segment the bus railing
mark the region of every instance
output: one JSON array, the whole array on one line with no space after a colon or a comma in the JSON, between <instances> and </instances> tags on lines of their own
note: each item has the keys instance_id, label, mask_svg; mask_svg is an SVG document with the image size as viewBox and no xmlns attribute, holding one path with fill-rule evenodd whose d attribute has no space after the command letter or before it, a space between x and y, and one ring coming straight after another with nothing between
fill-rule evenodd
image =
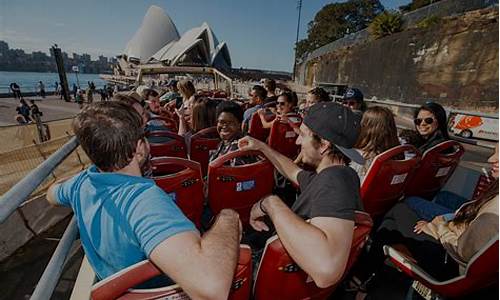
<instances>
[{"instance_id":1,"label":"bus railing","mask_svg":"<svg viewBox=\"0 0 500 300\"><path fill-rule=\"evenodd\" d=\"M0 199L0 225L4 222L22 203L26 201L29 197L48 176L77 148L79 144L75 136L50 156L41 164L5 193ZM72 245L76 239L78 231L74 217L66 229L42 276L37 285L31 299L36 300L49 300L58 282Z\"/></svg>"},{"instance_id":2,"label":"bus railing","mask_svg":"<svg viewBox=\"0 0 500 300\"><path fill-rule=\"evenodd\" d=\"M75 218L73 217L67 227L59 243L43 273L30 299L31 300L45 300L50 299L62 273L67 258L72 246L78 235L78 229L76 223Z\"/></svg>"},{"instance_id":3,"label":"bus railing","mask_svg":"<svg viewBox=\"0 0 500 300\"><path fill-rule=\"evenodd\" d=\"M0 225L25 201L26 201L33 191L35 191L38 187L51 173L57 166L77 148L78 144L76 137L73 137L59 149L50 156L42 163L0 197Z\"/></svg>"}]
</instances>

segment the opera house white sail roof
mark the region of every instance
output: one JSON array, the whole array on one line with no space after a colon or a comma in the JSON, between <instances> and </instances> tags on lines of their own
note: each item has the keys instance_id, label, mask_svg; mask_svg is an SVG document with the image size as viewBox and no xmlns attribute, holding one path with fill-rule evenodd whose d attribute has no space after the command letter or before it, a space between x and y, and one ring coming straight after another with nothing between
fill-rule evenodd
<instances>
[{"instance_id":1,"label":"opera house white sail roof","mask_svg":"<svg viewBox=\"0 0 500 300\"><path fill-rule=\"evenodd\" d=\"M209 25L205 22L199 27L192 28L180 36L175 25L162 8L153 5L148 10L144 18L141 26L127 44L124 53L129 62L143 63L152 62L161 62L166 65L211 66L223 69L231 68L231 60L228 48L226 42L219 42Z\"/></svg>"}]
</instances>

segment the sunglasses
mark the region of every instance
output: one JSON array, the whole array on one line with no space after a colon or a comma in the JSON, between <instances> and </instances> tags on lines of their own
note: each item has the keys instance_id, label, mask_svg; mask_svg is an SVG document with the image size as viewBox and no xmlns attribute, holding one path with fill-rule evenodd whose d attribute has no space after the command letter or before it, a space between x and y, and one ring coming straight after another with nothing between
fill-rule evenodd
<instances>
[{"instance_id":1,"label":"sunglasses","mask_svg":"<svg viewBox=\"0 0 500 300\"><path fill-rule=\"evenodd\" d=\"M430 117L429 117L422 119L423 118L418 118L414 119L414 124L418 126L423 122L428 125L432 124L434 122L434 118Z\"/></svg>"},{"instance_id":2,"label":"sunglasses","mask_svg":"<svg viewBox=\"0 0 500 300\"><path fill-rule=\"evenodd\" d=\"M284 106L286 103L282 101L277 101L277 105Z\"/></svg>"},{"instance_id":3,"label":"sunglasses","mask_svg":"<svg viewBox=\"0 0 500 300\"><path fill-rule=\"evenodd\" d=\"M350 106L355 106L357 103L358 102L354 100L352 101L345 101L341 102L345 105Z\"/></svg>"}]
</instances>

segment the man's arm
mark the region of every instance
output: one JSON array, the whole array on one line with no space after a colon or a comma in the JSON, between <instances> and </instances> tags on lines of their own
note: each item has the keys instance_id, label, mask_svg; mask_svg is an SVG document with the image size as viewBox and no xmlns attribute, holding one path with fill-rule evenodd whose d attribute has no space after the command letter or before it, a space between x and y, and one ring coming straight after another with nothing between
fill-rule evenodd
<instances>
[{"instance_id":1,"label":"man's arm","mask_svg":"<svg viewBox=\"0 0 500 300\"><path fill-rule=\"evenodd\" d=\"M69 179L76 175L72 174L74 175L70 175L62 177L51 184L47 191L46 196L46 198L49 203L50 204L54 206L59 206L61 201L57 201L59 200L54 197L56 197L55 192L58 186Z\"/></svg>"},{"instance_id":2,"label":"man's arm","mask_svg":"<svg viewBox=\"0 0 500 300\"><path fill-rule=\"evenodd\" d=\"M238 146L240 150L254 150L261 151L271 162L277 170L295 184L298 184L298 179L297 179L299 172L303 170L296 165L293 161L284 155L273 149L266 144L258 140L248 136L246 136L238 141Z\"/></svg>"},{"instance_id":3,"label":"man's arm","mask_svg":"<svg viewBox=\"0 0 500 300\"><path fill-rule=\"evenodd\" d=\"M177 234L165 240L155 247L151 253L150 258L161 270L182 287L185 292L193 299L227 299L232 282L239 254L240 228L239 215L234 211L225 209L221 211L213 227L201 237L195 232L186 232Z\"/></svg>"},{"instance_id":4,"label":"man's arm","mask_svg":"<svg viewBox=\"0 0 500 300\"><path fill-rule=\"evenodd\" d=\"M350 252L354 227L354 222L338 218L328 217L314 217L309 224L295 214L276 196L269 196L262 200L262 209L268 214L272 221L279 237L283 245L292 258L314 281L318 287L324 288L332 285L336 283L341 279L345 269ZM258 211L262 211L257 203L252 209L253 214L251 218L258 216ZM266 228L256 226L258 231Z\"/></svg>"}]
</instances>

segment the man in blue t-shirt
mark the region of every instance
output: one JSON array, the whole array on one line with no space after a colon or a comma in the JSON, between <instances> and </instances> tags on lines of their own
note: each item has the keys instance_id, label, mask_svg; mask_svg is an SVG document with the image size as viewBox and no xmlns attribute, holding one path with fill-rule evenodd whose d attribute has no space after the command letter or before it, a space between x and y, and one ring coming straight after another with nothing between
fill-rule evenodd
<instances>
[{"instance_id":1,"label":"man in blue t-shirt","mask_svg":"<svg viewBox=\"0 0 500 300\"><path fill-rule=\"evenodd\" d=\"M192 223L187 219L176 205L172 197L156 186L154 181L141 177L141 167L149 158L149 145L144 137L143 122L140 115L129 105L114 101L91 104L82 110L73 121L73 129L83 149L93 163L91 167L69 179L58 181L50 187L47 193L48 202L58 205L70 206L74 211L80 233L82 245L91 265L99 278L103 279L131 265L148 258L175 282L180 285L191 298L224 298L228 295L237 261L241 227L237 213L231 210L222 210L211 230L201 236Z\"/></svg>"}]
</instances>

